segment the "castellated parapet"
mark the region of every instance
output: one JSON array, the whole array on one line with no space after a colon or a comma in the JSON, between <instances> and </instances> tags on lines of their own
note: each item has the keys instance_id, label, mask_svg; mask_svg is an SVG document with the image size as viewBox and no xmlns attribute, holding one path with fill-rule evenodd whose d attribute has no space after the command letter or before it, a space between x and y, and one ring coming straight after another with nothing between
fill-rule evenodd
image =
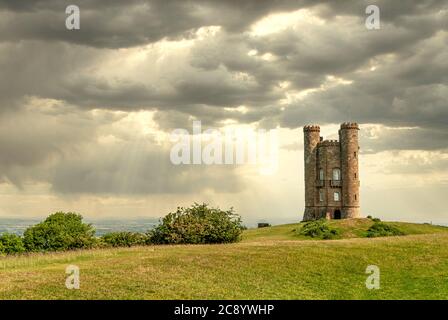
<instances>
[{"instance_id":1,"label":"castellated parapet","mask_svg":"<svg viewBox=\"0 0 448 320\"><path fill-rule=\"evenodd\" d=\"M356 218L360 216L359 193L359 176L358 155L359 151L358 136L359 127L357 123L346 123L341 124L339 131L339 140L324 140L320 135L320 127L317 125L308 125L303 127L304 135L304 154L305 176L305 210L303 218L304 221L324 218L331 219Z\"/></svg>"}]
</instances>

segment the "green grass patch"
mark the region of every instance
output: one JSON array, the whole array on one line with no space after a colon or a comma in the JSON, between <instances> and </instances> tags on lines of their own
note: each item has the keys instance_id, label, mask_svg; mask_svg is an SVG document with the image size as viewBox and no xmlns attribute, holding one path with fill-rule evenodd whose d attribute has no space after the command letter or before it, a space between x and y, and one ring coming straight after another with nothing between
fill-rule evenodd
<instances>
[{"instance_id":1,"label":"green grass patch","mask_svg":"<svg viewBox=\"0 0 448 320\"><path fill-rule=\"evenodd\" d=\"M306 222L300 222L302 223L288 224L256 229L249 229L245 231L242 236L243 242L248 241L264 241L287 240L312 240L313 238L299 234ZM357 219L351 219L331 220L327 221L328 226L337 230L339 234L337 237L339 239L366 238L368 229L375 223L373 220L365 218L359 218ZM423 224L400 222L382 222L388 225L393 226L397 228L406 235L423 234L444 233L448 232L448 227L427 224Z\"/></svg>"},{"instance_id":2,"label":"green grass patch","mask_svg":"<svg viewBox=\"0 0 448 320\"><path fill-rule=\"evenodd\" d=\"M400 228L403 232L415 234L398 237L359 238L374 223L369 219L327 221L328 226L339 229L341 239L322 241L298 234L299 228L303 228L303 223L248 230L243 233L244 242L231 244L197 245L169 245L98 249L53 253L37 253L0 258L0 299L448 299L448 229L438 226L386 222ZM80 290L69 290L65 288L65 269L70 263L80 267ZM365 285L367 265L376 265L381 269L380 290L368 290Z\"/></svg>"}]
</instances>

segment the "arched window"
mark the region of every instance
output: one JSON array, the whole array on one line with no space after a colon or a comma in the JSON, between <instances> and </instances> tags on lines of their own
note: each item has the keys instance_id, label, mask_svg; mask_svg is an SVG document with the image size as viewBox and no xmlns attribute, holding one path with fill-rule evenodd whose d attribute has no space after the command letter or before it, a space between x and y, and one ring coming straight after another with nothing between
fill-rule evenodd
<instances>
[{"instance_id":1,"label":"arched window","mask_svg":"<svg viewBox=\"0 0 448 320\"><path fill-rule=\"evenodd\" d=\"M323 169L320 169L319 172L319 180L324 180L324 173Z\"/></svg>"},{"instance_id":2,"label":"arched window","mask_svg":"<svg viewBox=\"0 0 448 320\"><path fill-rule=\"evenodd\" d=\"M338 192L334 192L334 201L340 201L340 193Z\"/></svg>"},{"instance_id":3,"label":"arched window","mask_svg":"<svg viewBox=\"0 0 448 320\"><path fill-rule=\"evenodd\" d=\"M333 180L339 181L341 178L341 172L339 168L334 168L333 171Z\"/></svg>"}]
</instances>

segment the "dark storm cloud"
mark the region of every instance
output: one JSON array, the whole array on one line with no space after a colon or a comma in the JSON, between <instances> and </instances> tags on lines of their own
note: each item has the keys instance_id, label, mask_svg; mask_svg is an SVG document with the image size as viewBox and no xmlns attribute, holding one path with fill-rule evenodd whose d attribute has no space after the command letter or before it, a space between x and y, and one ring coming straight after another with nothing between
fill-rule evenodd
<instances>
[{"instance_id":1,"label":"dark storm cloud","mask_svg":"<svg viewBox=\"0 0 448 320\"><path fill-rule=\"evenodd\" d=\"M228 1L207 0L189 1L182 0L174 1L155 0L151 1L137 0L123 1L79 0L74 2L69 0L39 0L35 1L19 0L1 0L0 7L4 9L2 16L2 26L0 33L0 39L10 41L19 39L56 40L98 47L118 48L144 44L157 41L166 37L171 38L185 37L191 31L203 26L220 25L230 32L237 33L245 30L253 23L269 13L290 11L305 8L317 8L319 14L326 19L331 19L338 15L365 17L365 7L372 3L368 1L297 1L290 0L276 1L264 0ZM402 2L374 1L382 10L383 20L406 24L406 17L436 12L446 6L445 1L408 1ZM82 15L82 29L78 32L65 31L65 8L73 3L80 7Z\"/></svg>"},{"instance_id":2,"label":"dark storm cloud","mask_svg":"<svg viewBox=\"0 0 448 320\"><path fill-rule=\"evenodd\" d=\"M4 8L0 38L15 43L22 39L42 40L29 43L9 45L4 42L0 52L0 63L6 76L0 86L2 97L33 95L62 100L87 108L108 108L124 110L152 109L181 110L187 114L204 106L233 107L244 105L250 109L276 104L284 95L284 90L277 90L280 82L289 80L296 91L321 86L328 75L340 76L352 80L359 69L367 66L377 57L384 54L409 55L423 41L447 26L446 12L439 14L443 1L416 2L410 1L399 5L381 1L377 3L387 24L379 31L369 31L364 28L365 6L370 3L359 1L341 1L336 5L330 1L247 1L242 8L238 1L128 1L81 1L76 3L86 11L81 30L72 33L53 24L59 22L63 26L64 13L58 22L56 16L69 4L67 1L0 1L0 8ZM195 44L190 55L193 70L166 78L172 88L167 92L158 90L157 84L134 79L114 82L94 75L90 71L105 53L101 50L90 50L79 46L55 44L48 48L48 39L111 48L150 43L170 36L183 37L189 30L208 25L219 25L225 28L216 37ZM358 20L350 24L341 20L332 26L310 26L305 30L289 28L283 31L260 37L240 33L254 22L269 13L289 11L307 7L313 8L332 23L330 16L347 15ZM402 71L401 76L418 80L422 72L434 81L434 73L414 64L407 73ZM266 61L246 55L250 49L257 49L259 58L264 53L274 54L276 61ZM252 80L235 82L231 77L239 73L245 73ZM251 110L249 120L263 120L262 112ZM225 112L214 112L223 115L218 120L231 116ZM273 116L270 111L264 118Z\"/></svg>"},{"instance_id":3,"label":"dark storm cloud","mask_svg":"<svg viewBox=\"0 0 448 320\"><path fill-rule=\"evenodd\" d=\"M156 111L154 118L161 129L190 128L192 119L201 120L205 126L218 126L221 121L229 119L242 123L257 123L266 129L277 126L295 128L311 122L326 124L353 121L414 129L383 132L377 140L362 135L363 150L371 153L387 150L446 150L448 120L448 35L446 1L375 1L381 10L381 30L368 31L364 26L365 10L370 1L143 1L62 1L58 0L14 1L0 0L0 148L0 181L10 181L19 186L30 180L48 182L57 193L131 194L197 192L209 188L223 191L240 190L242 183L233 170L217 168L172 167L168 161L166 148L159 150L152 145L121 142L110 146L98 145L98 129L117 120L114 116L98 119L88 114L91 109L134 111L143 109ZM195 39L193 45L185 50L185 54L169 61L174 69L154 79L148 71L146 76L125 73L125 61L119 58L128 52L126 48L145 45L155 46L162 40ZM301 18L295 25L267 34L252 34L251 25L272 13L289 12L307 7L326 22L314 24ZM65 30L65 6L76 3L81 9L81 31ZM50 113L28 109L26 100L32 97L58 100L63 107L53 108ZM203 26L221 26L216 34L199 41L196 31ZM155 61L142 61L141 69L146 70ZM294 96L306 89L315 90L299 98ZM115 64L101 65L106 59L116 59ZM170 53L169 47L159 54Z\"/></svg>"},{"instance_id":4,"label":"dark storm cloud","mask_svg":"<svg viewBox=\"0 0 448 320\"><path fill-rule=\"evenodd\" d=\"M63 96L69 97L69 89L65 83L70 83L72 78L77 78L82 74L87 72L86 68L99 61L103 55L95 50L87 48L74 48L66 44L56 43L42 43L35 41L24 42L18 41L14 43L0 43L0 68L1 72L0 83L0 110L16 108L23 103L22 99L27 96L39 96L45 98L57 98Z\"/></svg>"},{"instance_id":5,"label":"dark storm cloud","mask_svg":"<svg viewBox=\"0 0 448 320\"><path fill-rule=\"evenodd\" d=\"M392 65L380 67L366 76L354 77L352 85L339 86L320 92L312 93L305 100L297 102L288 107L282 115L282 122L284 126L296 127L309 122L334 123L341 122L348 118L355 119L362 123L380 123L392 126L419 126L429 128L437 127L446 129L448 125L448 107L447 103L448 89L446 82L447 66L443 61L448 58L446 52L437 48L433 52L424 53L421 60L412 58L413 63L407 64L407 60L399 61L393 61ZM425 67L434 71L431 75L426 72L414 76L404 77L405 74L414 74L411 70L415 68L414 63L426 64L428 58L433 62ZM321 110L323 113L313 113L312 110Z\"/></svg>"},{"instance_id":6,"label":"dark storm cloud","mask_svg":"<svg viewBox=\"0 0 448 320\"><path fill-rule=\"evenodd\" d=\"M67 152L72 152L76 154L79 148L91 140L102 123L112 120L107 118L93 118L89 115L82 115L72 108L62 105L54 105L40 110L28 102L28 106L20 112L2 114L0 118L0 144L1 148L0 157L0 182L9 181L21 188L24 183L31 181L48 181L48 172L51 168L52 163L59 160Z\"/></svg>"},{"instance_id":7,"label":"dark storm cloud","mask_svg":"<svg viewBox=\"0 0 448 320\"><path fill-rule=\"evenodd\" d=\"M238 32L244 29L253 22L270 12L299 8L307 1L281 1L253 0L242 3L238 1L164 1L160 0L150 1L137 0L127 1L100 1L83 0L74 2L67 0L57 1L53 0L29 1L0 1L0 8L6 9L2 16L3 26L0 32L0 39L9 41L13 41L18 38L25 39L52 40L64 41L98 47L118 48L139 45L157 41L166 38L176 38L188 36L189 32L203 26L220 25L234 32ZM72 4L78 5L81 11L81 30L77 32L71 32L65 29L65 8Z\"/></svg>"},{"instance_id":8,"label":"dark storm cloud","mask_svg":"<svg viewBox=\"0 0 448 320\"><path fill-rule=\"evenodd\" d=\"M391 144L399 149L431 149L436 146L443 147L440 140L441 136L448 128L448 106L447 102L448 94L448 53L446 49L448 38L447 32L438 32L427 38L420 40L414 44L401 47L394 51L392 55L380 56L372 58L371 65L377 68L370 71L366 65L366 71L340 74L345 79L353 82L348 85L341 85L311 93L304 99L292 102L281 116L281 122L284 126L297 127L309 122L328 123L336 123L346 121L350 119L365 123L377 123L395 127L404 126L421 127L429 138L432 133L436 138L431 141L423 139L412 139L414 132L408 131L408 140L405 136ZM420 135L422 131L415 131L415 135ZM316 114L315 110L322 111Z\"/></svg>"}]
</instances>

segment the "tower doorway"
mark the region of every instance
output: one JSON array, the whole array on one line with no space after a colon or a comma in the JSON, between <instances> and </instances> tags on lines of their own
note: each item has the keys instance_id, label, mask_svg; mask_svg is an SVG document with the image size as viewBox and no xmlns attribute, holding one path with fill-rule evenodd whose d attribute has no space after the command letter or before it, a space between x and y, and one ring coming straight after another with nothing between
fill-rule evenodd
<instances>
[{"instance_id":1,"label":"tower doorway","mask_svg":"<svg viewBox=\"0 0 448 320\"><path fill-rule=\"evenodd\" d=\"M341 211L338 209L334 211L334 219L341 219Z\"/></svg>"}]
</instances>

